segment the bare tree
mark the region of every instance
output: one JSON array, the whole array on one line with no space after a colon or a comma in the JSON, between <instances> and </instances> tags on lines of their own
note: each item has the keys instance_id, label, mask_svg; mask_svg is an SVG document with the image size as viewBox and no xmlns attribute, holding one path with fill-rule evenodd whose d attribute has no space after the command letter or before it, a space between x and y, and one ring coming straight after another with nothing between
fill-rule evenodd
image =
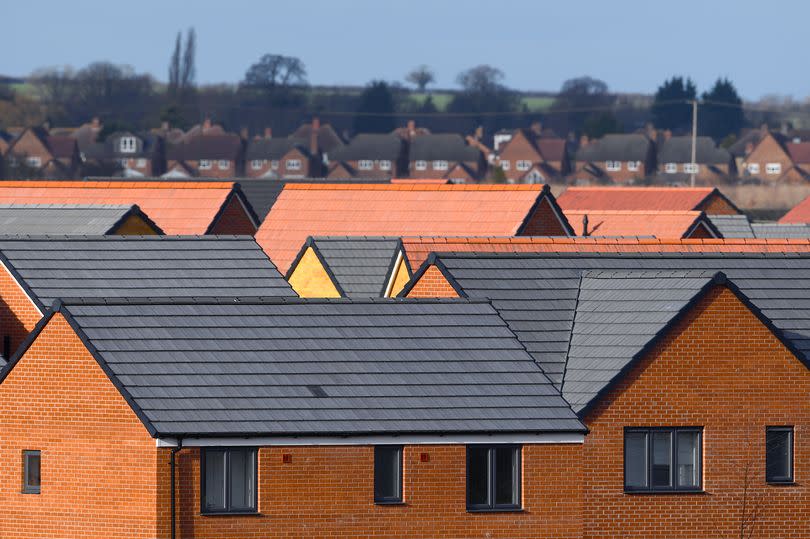
<instances>
[{"instance_id":1,"label":"bare tree","mask_svg":"<svg viewBox=\"0 0 810 539\"><path fill-rule=\"evenodd\" d=\"M424 92L427 86L435 81L435 75L431 69L426 65L421 65L406 75L406 81L417 86L420 92Z\"/></svg>"},{"instance_id":2,"label":"bare tree","mask_svg":"<svg viewBox=\"0 0 810 539\"><path fill-rule=\"evenodd\" d=\"M196 33L193 27L188 30L179 79L179 85L183 92L187 92L193 88L195 82L196 74L195 58L196 52Z\"/></svg>"},{"instance_id":3,"label":"bare tree","mask_svg":"<svg viewBox=\"0 0 810 539\"><path fill-rule=\"evenodd\" d=\"M178 93L180 82L181 44L181 32L178 32L175 43L175 47L170 61L169 70L168 92L171 97L175 97Z\"/></svg>"}]
</instances>

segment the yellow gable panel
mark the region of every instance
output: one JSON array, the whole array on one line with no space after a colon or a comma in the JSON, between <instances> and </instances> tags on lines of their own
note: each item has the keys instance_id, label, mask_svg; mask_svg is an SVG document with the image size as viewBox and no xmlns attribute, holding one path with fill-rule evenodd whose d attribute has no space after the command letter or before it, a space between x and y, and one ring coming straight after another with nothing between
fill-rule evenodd
<instances>
[{"instance_id":1,"label":"yellow gable panel","mask_svg":"<svg viewBox=\"0 0 810 539\"><path fill-rule=\"evenodd\" d=\"M390 292L387 297L396 297L410 280L411 277L407 268L406 262L403 256L399 256L398 264L394 271L393 286L392 284Z\"/></svg>"},{"instance_id":2,"label":"yellow gable panel","mask_svg":"<svg viewBox=\"0 0 810 539\"><path fill-rule=\"evenodd\" d=\"M332 280L318 258L313 249L309 246L291 273L288 281L291 286L300 297L307 298L337 298L341 296Z\"/></svg>"},{"instance_id":3,"label":"yellow gable panel","mask_svg":"<svg viewBox=\"0 0 810 539\"><path fill-rule=\"evenodd\" d=\"M112 234L121 235L157 235L158 233L153 227L138 215L129 215L116 229L112 231Z\"/></svg>"}]
</instances>

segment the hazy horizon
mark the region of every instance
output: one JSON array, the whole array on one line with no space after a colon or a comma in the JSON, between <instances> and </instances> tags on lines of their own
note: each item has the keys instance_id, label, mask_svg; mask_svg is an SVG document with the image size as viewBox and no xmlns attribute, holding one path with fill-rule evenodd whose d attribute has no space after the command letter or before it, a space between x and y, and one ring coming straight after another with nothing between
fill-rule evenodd
<instances>
[{"instance_id":1,"label":"hazy horizon","mask_svg":"<svg viewBox=\"0 0 810 539\"><path fill-rule=\"evenodd\" d=\"M768 3L775 13L790 12L792 16L778 19L779 32L766 37L755 32L767 24L753 0L703 2L684 0L669 8L658 2L627 0L568 3L469 0L463 3L413 0L406 5L370 0L354 0L342 3L325 0L312 0L305 6L294 3L262 3L232 0L224 11L221 2L202 0L184 4L144 0L122 15L119 4L98 0L81 0L74 3L46 0L4 6L9 21L37 20L36 32L23 24L8 24L3 33L7 43L29 43L0 59L0 74L25 77L38 68L67 65L77 68L102 60L130 66L165 82L176 32L194 26L197 33L197 82L202 84L237 83L248 67L266 52L296 56L305 63L311 85L363 85L373 79L403 82L406 72L421 63L430 66L436 74L435 88L454 88L457 73L482 62L503 70L506 85L521 91L556 91L565 80L586 74L606 81L612 91L651 94L663 80L673 75L690 76L703 92L719 77L730 77L743 97L751 101L767 95L791 96L800 101L810 94L810 73L800 69L787 69L779 57L801 49L804 21L810 13L810 4L778 0Z\"/></svg>"}]
</instances>

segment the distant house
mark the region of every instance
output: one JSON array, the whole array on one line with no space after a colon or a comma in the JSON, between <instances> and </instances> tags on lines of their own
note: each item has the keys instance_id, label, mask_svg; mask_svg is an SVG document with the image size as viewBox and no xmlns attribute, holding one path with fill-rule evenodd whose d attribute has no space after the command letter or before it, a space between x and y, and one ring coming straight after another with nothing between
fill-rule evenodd
<instances>
[{"instance_id":1,"label":"distant house","mask_svg":"<svg viewBox=\"0 0 810 539\"><path fill-rule=\"evenodd\" d=\"M800 179L800 174L794 168L794 163L786 145L787 141L783 135L763 129L749 140L745 145L744 154L741 158L739 173L740 179L755 178L769 183L791 179Z\"/></svg>"},{"instance_id":2,"label":"distant house","mask_svg":"<svg viewBox=\"0 0 810 539\"><path fill-rule=\"evenodd\" d=\"M723 237L703 212L695 211L653 211L609 210L566 210L565 214L577 234L582 236L617 237L636 236L669 239L705 239Z\"/></svg>"},{"instance_id":3,"label":"distant house","mask_svg":"<svg viewBox=\"0 0 810 539\"><path fill-rule=\"evenodd\" d=\"M730 152L723 148L718 147L710 137L697 137L695 147L695 164L692 163L692 139L688 136L674 136L666 138L660 145L657 160L659 179L667 183L683 184L689 181L693 172L697 183L712 184L720 180L727 179L736 175L736 165Z\"/></svg>"},{"instance_id":4,"label":"distant house","mask_svg":"<svg viewBox=\"0 0 810 539\"><path fill-rule=\"evenodd\" d=\"M211 125L210 120L206 120L202 126L195 126L188 131L181 141L167 144L166 152L167 166L167 171L163 176L172 177L187 177L189 172L195 177L231 178L243 175L244 144L239 135L224 132L220 127Z\"/></svg>"},{"instance_id":5,"label":"distant house","mask_svg":"<svg viewBox=\"0 0 810 539\"><path fill-rule=\"evenodd\" d=\"M685 187L600 187L593 186L589 187L568 187L557 199L563 211L582 210L677 211L702 211L709 215L728 214L726 215L742 214L741 210L728 198L716 188L706 187L689 188Z\"/></svg>"},{"instance_id":6,"label":"distant house","mask_svg":"<svg viewBox=\"0 0 810 539\"><path fill-rule=\"evenodd\" d=\"M317 154L313 154L304 140L288 138L256 138L248 143L246 153L245 176L252 178L296 179L322 175L322 166Z\"/></svg>"},{"instance_id":7,"label":"distant house","mask_svg":"<svg viewBox=\"0 0 810 539\"><path fill-rule=\"evenodd\" d=\"M337 177L332 175L332 171L339 167L357 177L375 178L404 176L407 171L407 163L405 155L405 143L398 135L388 134L359 134L353 138L349 144L335 149L329 158L330 164L330 172L329 177Z\"/></svg>"},{"instance_id":8,"label":"distant house","mask_svg":"<svg viewBox=\"0 0 810 539\"><path fill-rule=\"evenodd\" d=\"M40 171L42 176L55 179L72 178L77 174L80 162L80 157L77 143L75 139L69 136L59 135L50 135L46 129L39 127L31 127L24 130L10 145L7 151L9 168L13 171L14 168L22 166L31 169Z\"/></svg>"},{"instance_id":9,"label":"distant house","mask_svg":"<svg viewBox=\"0 0 810 539\"><path fill-rule=\"evenodd\" d=\"M791 168L784 174L782 180L793 182L807 181L810 180L810 142L787 142L785 146L793 164Z\"/></svg>"},{"instance_id":10,"label":"distant house","mask_svg":"<svg viewBox=\"0 0 810 539\"><path fill-rule=\"evenodd\" d=\"M599 178L617 183L629 183L649 176L656 170L656 159L654 143L645 135L641 134L609 134L600 139L582 144L576 154L574 172L575 178L580 179L580 177Z\"/></svg>"},{"instance_id":11,"label":"distant house","mask_svg":"<svg viewBox=\"0 0 810 539\"><path fill-rule=\"evenodd\" d=\"M128 177L149 177L158 176L163 173L165 165L164 145L163 139L153 134L139 135L129 131L118 131L110 135L103 141L95 143L87 147L84 153L84 169L93 170L94 163L101 170L107 171L111 168L120 170L122 175Z\"/></svg>"},{"instance_id":12,"label":"distant house","mask_svg":"<svg viewBox=\"0 0 810 539\"><path fill-rule=\"evenodd\" d=\"M330 124L321 124L317 117L310 123L303 124L292 133L289 137L290 139L309 142L308 147L313 154L320 153L328 161L333 151L345 144L343 140ZM313 141L313 132L315 138Z\"/></svg>"},{"instance_id":13,"label":"distant house","mask_svg":"<svg viewBox=\"0 0 810 539\"><path fill-rule=\"evenodd\" d=\"M464 138L457 134L428 134L415 137L410 143L408 155L410 178L444 178L467 181L480 179L486 167L483 154L478 148L467 144Z\"/></svg>"},{"instance_id":14,"label":"distant house","mask_svg":"<svg viewBox=\"0 0 810 539\"><path fill-rule=\"evenodd\" d=\"M509 139L500 139L497 164L503 171L507 179L512 183L545 183L550 180L559 179L567 175L571 169L566 140L558 137L547 131L543 131L538 123L531 129L517 129Z\"/></svg>"}]
</instances>

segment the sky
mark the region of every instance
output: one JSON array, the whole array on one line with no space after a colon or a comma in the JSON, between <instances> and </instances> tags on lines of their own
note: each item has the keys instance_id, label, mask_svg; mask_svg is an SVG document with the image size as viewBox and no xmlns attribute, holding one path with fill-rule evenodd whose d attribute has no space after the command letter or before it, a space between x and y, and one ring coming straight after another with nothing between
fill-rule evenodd
<instances>
[{"instance_id":1,"label":"sky","mask_svg":"<svg viewBox=\"0 0 810 539\"><path fill-rule=\"evenodd\" d=\"M103 0L31 0L24 2L2 0L4 53L0 58L0 74L22 76L40 67L68 65L78 68L100 59L128 65L165 81L176 32L193 26L197 33L197 79L199 83L238 82L252 63L265 53L297 56L305 63L310 84L361 85L375 78L402 82L409 69L424 63L436 72L438 88L454 88L457 73L476 64L490 64L504 71L506 85L519 90L556 91L566 79L586 74L604 80L613 91L651 93L668 77L678 74L692 77L702 92L719 76L728 76L747 100L775 94L803 99L810 94L810 70L802 67L806 48L806 21L810 19L810 2L803 0L768 0L764 11L762 0L367 0L138 0L136 4ZM13 23L37 20L36 25Z\"/></svg>"}]
</instances>

